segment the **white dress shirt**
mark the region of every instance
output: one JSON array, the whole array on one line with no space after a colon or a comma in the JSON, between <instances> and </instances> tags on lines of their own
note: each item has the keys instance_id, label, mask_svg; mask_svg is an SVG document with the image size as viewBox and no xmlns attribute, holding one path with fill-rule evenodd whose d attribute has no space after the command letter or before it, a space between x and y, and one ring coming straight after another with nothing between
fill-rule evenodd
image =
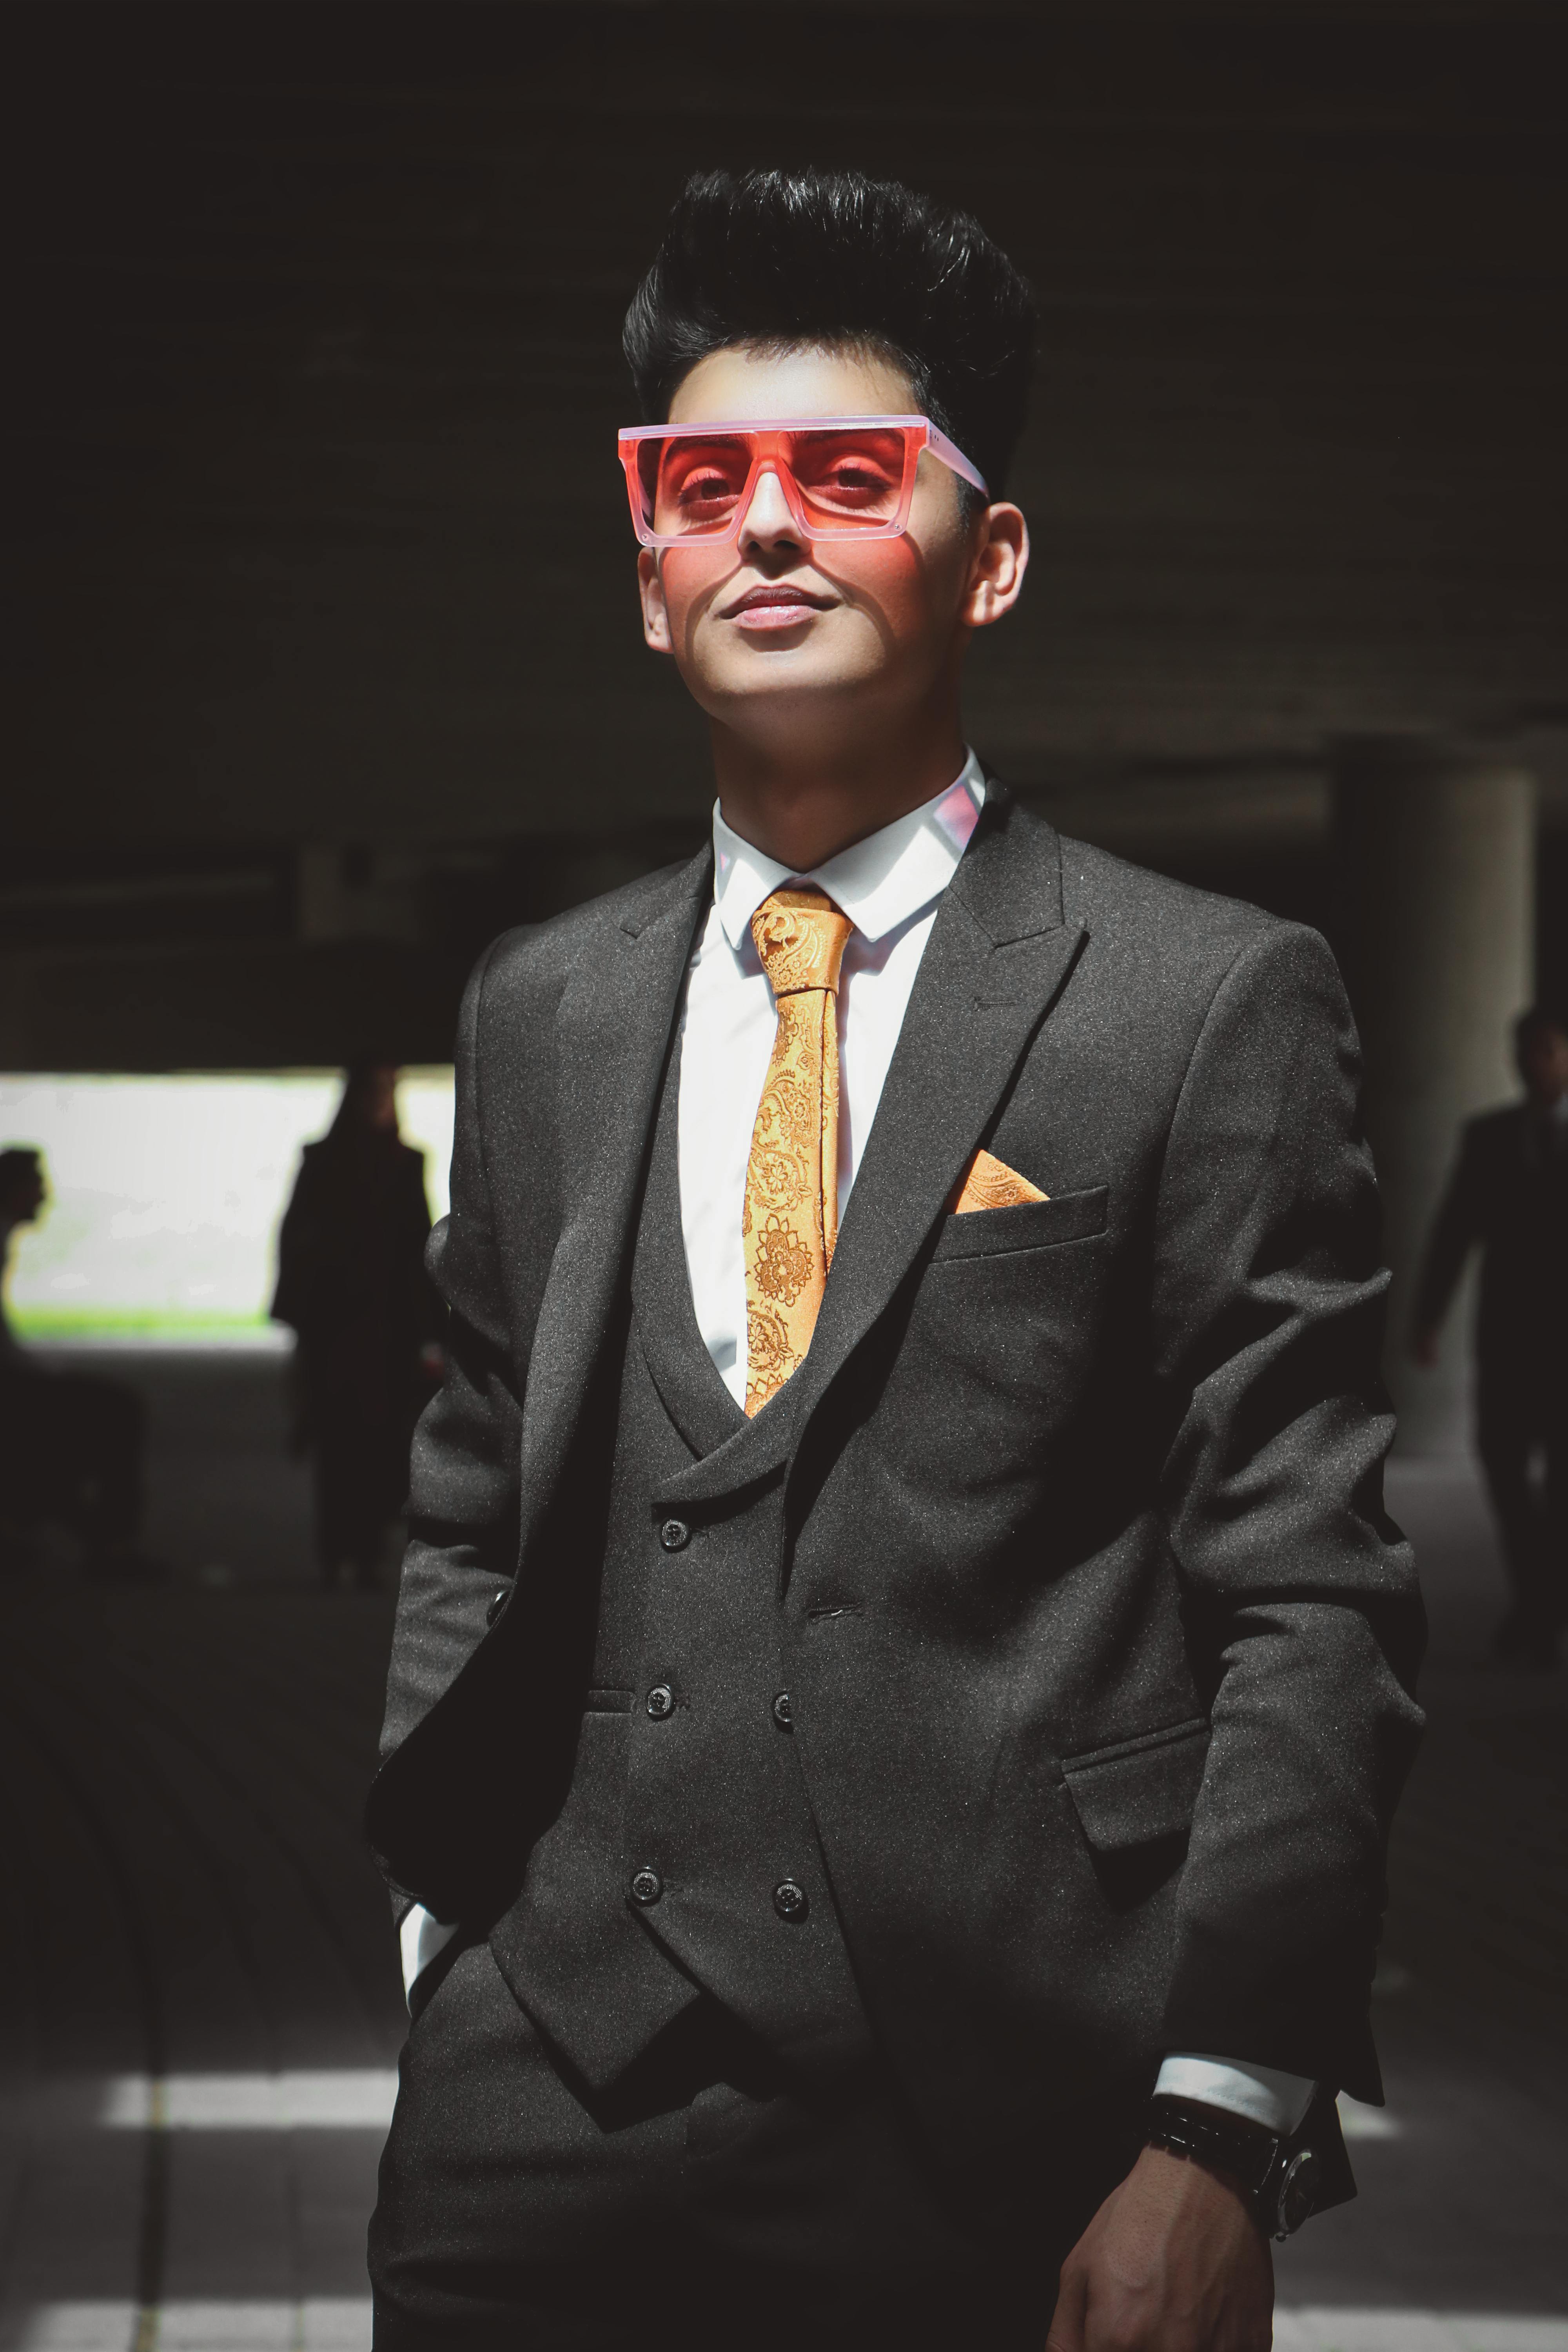
<instances>
[{"instance_id":1,"label":"white dress shirt","mask_svg":"<svg viewBox=\"0 0 1568 2352\"><path fill-rule=\"evenodd\" d=\"M792 880L816 883L856 926L844 954L837 1001L840 1082L838 1204L841 1216L852 1188L940 900L973 832L984 797L984 774L972 751L956 782L936 798L801 876L763 854L737 835L713 808L714 899L689 965L682 1015L679 1117L679 1188L684 1240L699 1328L736 1403L745 1401L747 1307L742 1232L743 1197L752 1132L776 1029L774 1003L751 933L751 918L771 892Z\"/></svg>"},{"instance_id":2,"label":"white dress shirt","mask_svg":"<svg viewBox=\"0 0 1568 2352\"><path fill-rule=\"evenodd\" d=\"M738 1404L745 1399L747 1311L741 1217L752 1130L776 1028L774 1003L750 931L751 916L773 890L790 881L816 883L855 925L843 959L837 1003L840 1084L838 1189L840 1215L853 1186L939 903L973 831L985 796L984 772L973 751L947 791L805 874L779 864L739 836L713 807L714 898L689 965L680 1023L679 1164L683 1238L699 1328L714 1364ZM1301 2122L1315 2087L1311 2082L1265 2068L1187 2053L1165 2059L1155 2089L1218 2107L1288 2134ZM455 1932L416 1906L402 1923L401 1944L406 1987Z\"/></svg>"}]
</instances>

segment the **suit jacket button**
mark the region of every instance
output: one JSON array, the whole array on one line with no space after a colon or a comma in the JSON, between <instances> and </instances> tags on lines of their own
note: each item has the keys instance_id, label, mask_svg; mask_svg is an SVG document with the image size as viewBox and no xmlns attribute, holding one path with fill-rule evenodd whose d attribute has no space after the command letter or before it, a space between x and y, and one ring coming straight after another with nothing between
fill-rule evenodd
<instances>
[{"instance_id":1,"label":"suit jacket button","mask_svg":"<svg viewBox=\"0 0 1568 2352\"><path fill-rule=\"evenodd\" d=\"M668 1684L661 1684L651 1688L647 1694L646 1703L647 1715L658 1722L666 1719L673 1713L676 1702L673 1691Z\"/></svg>"},{"instance_id":2,"label":"suit jacket button","mask_svg":"<svg viewBox=\"0 0 1568 2352\"><path fill-rule=\"evenodd\" d=\"M793 1705L791 1695L786 1691L780 1691L773 1698L772 1704L772 1714L776 1725L782 1729L788 1730L793 1727Z\"/></svg>"},{"instance_id":3,"label":"suit jacket button","mask_svg":"<svg viewBox=\"0 0 1568 2352\"><path fill-rule=\"evenodd\" d=\"M793 1923L804 1922L809 1912L809 1899L805 1890L795 1882L787 1879L774 1887L773 1897L774 1908L781 1919Z\"/></svg>"},{"instance_id":4,"label":"suit jacket button","mask_svg":"<svg viewBox=\"0 0 1568 2352\"><path fill-rule=\"evenodd\" d=\"M631 1880L629 1892L633 1901L645 1907L658 1903L663 1892L662 1881L656 1870L645 1865L636 1873Z\"/></svg>"},{"instance_id":5,"label":"suit jacket button","mask_svg":"<svg viewBox=\"0 0 1568 2352\"><path fill-rule=\"evenodd\" d=\"M669 1517L661 1524L658 1533L658 1540L665 1550L672 1552L683 1549L689 1540L690 1529L687 1523L676 1517Z\"/></svg>"},{"instance_id":6,"label":"suit jacket button","mask_svg":"<svg viewBox=\"0 0 1568 2352\"><path fill-rule=\"evenodd\" d=\"M488 1607L486 1613L486 1621L487 1628L493 1627L506 1607L510 1597L510 1592L507 1589L497 1592Z\"/></svg>"}]
</instances>

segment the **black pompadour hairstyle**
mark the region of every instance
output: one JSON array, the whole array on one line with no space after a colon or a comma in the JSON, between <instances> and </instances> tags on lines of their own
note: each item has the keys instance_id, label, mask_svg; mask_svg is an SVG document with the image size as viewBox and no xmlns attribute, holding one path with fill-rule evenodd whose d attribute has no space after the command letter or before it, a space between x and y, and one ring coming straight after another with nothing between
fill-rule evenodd
<instances>
[{"instance_id":1,"label":"black pompadour hairstyle","mask_svg":"<svg viewBox=\"0 0 1568 2352\"><path fill-rule=\"evenodd\" d=\"M717 171L692 174L673 210L662 243L626 313L622 341L646 421L664 421L680 379L707 353L742 342L783 349L804 344L858 344L884 351L909 371L917 405L971 457L998 496L1025 419L1034 353L1036 310L1028 283L971 215L892 182L872 180L855 171Z\"/></svg>"}]
</instances>

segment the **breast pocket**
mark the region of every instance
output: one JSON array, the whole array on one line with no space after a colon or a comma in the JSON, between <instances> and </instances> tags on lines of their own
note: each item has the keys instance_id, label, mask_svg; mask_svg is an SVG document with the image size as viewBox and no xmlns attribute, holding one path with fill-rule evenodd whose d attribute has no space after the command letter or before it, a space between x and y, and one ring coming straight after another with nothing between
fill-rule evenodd
<instances>
[{"instance_id":1,"label":"breast pocket","mask_svg":"<svg viewBox=\"0 0 1568 2352\"><path fill-rule=\"evenodd\" d=\"M1045 1448L1075 1422L1099 1358L1114 1268L1108 1187L1100 1186L1037 1202L946 1216L918 1283L889 1398L897 1391L918 1456L934 1476L935 1464L925 1449L936 1444L938 1462L980 1445L1000 1476L1040 1476Z\"/></svg>"},{"instance_id":2,"label":"breast pocket","mask_svg":"<svg viewBox=\"0 0 1568 2352\"><path fill-rule=\"evenodd\" d=\"M932 1265L1013 1255L1092 1238L1106 1230L1110 1188L1100 1187L1005 1207L950 1213L941 1228L932 1259Z\"/></svg>"}]
</instances>

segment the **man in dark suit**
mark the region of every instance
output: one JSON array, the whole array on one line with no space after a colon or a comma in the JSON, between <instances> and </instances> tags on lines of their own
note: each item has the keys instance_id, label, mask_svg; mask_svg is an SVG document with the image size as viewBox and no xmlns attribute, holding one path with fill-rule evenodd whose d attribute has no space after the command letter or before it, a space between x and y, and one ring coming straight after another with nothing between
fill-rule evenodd
<instances>
[{"instance_id":1,"label":"man in dark suit","mask_svg":"<svg viewBox=\"0 0 1568 2352\"><path fill-rule=\"evenodd\" d=\"M1381 1508L1380 1302L1373 1179L1356 1124L1357 1049L1338 973L1317 936L1061 840L967 751L958 695L966 643L1017 599L1028 533L999 486L1023 417L1033 328L1027 289L972 220L855 175L712 174L689 184L626 324L647 425L622 435L647 643L673 658L708 717L719 787L711 847L681 867L495 944L471 981L459 1029L453 1208L431 1250L453 1322L446 1386L423 1421L372 1836L397 1892L414 2020L371 2237L377 2347L970 2344L1262 2352L1269 2340L1269 2234L1351 2190L1331 2097L1380 2095L1366 2016L1389 1814L1420 1723L1410 1695L1422 1624L1408 1552Z\"/></svg>"},{"instance_id":2,"label":"man in dark suit","mask_svg":"<svg viewBox=\"0 0 1568 2352\"><path fill-rule=\"evenodd\" d=\"M1440 1328L1470 1252L1481 1250L1479 1301L1475 1330L1477 1443L1500 1528L1513 1598L1495 1639L1498 1654L1541 1667L1552 1666L1568 1601L1568 1025L1553 1012L1536 1006L1521 1016L1514 1032L1516 1062L1526 1090L1523 1102L1468 1121L1427 1248L1416 1297L1413 1349L1418 1362L1435 1363ZM1544 1457L1544 1485L1539 1496L1531 1481L1531 1463L1538 1452Z\"/></svg>"}]
</instances>

